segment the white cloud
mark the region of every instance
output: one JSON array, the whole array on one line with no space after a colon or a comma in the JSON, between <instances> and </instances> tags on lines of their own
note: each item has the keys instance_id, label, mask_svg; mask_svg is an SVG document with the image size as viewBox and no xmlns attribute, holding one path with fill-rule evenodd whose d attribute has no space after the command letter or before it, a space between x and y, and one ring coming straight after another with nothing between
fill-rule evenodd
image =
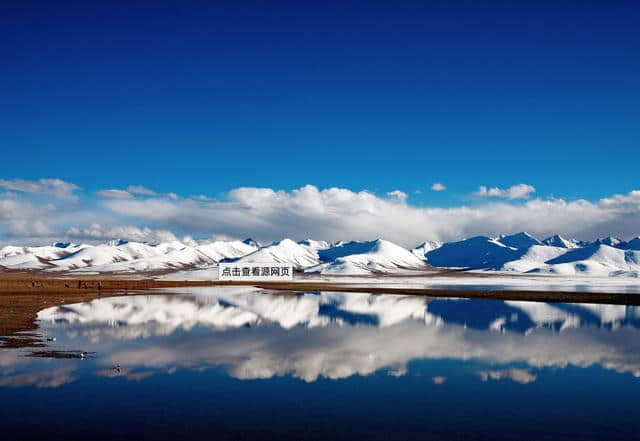
<instances>
[{"instance_id":1,"label":"white cloud","mask_svg":"<svg viewBox=\"0 0 640 441\"><path fill-rule=\"evenodd\" d=\"M432 190L435 191L442 191L446 190L446 186L440 182L435 182L431 187Z\"/></svg>"},{"instance_id":2,"label":"white cloud","mask_svg":"<svg viewBox=\"0 0 640 441\"><path fill-rule=\"evenodd\" d=\"M58 179L50 179L30 180L16 179L12 180L0 179L0 187L10 190L29 193L51 195L59 198L75 200L78 197L73 193L80 188L74 184Z\"/></svg>"},{"instance_id":3,"label":"white cloud","mask_svg":"<svg viewBox=\"0 0 640 441\"><path fill-rule=\"evenodd\" d=\"M33 197L23 192L0 196L0 240L24 243L34 241L43 242L46 235L54 240L65 240L65 232L73 240L103 240L115 238L153 242L163 237L190 236L197 238L210 237L251 237L264 242L290 237L296 239L311 237L326 240L369 240L381 237L405 246L413 246L427 239L449 241L480 234L491 235L525 230L542 238L555 233L586 240L609 234L627 238L639 235L640 190L610 196L597 201L532 198L514 205L507 195L502 200L480 198L475 204L450 207L423 207L410 204L404 192L396 190L382 196L366 191L355 191L337 187L322 189L308 185L289 191L250 187L242 187L231 190L219 200L196 198L171 198L166 194L137 198L126 190L110 190L100 195L121 196L99 198L97 204L90 200L81 204L56 204ZM500 192L514 197L524 192L514 186Z\"/></svg>"},{"instance_id":4,"label":"white cloud","mask_svg":"<svg viewBox=\"0 0 640 441\"><path fill-rule=\"evenodd\" d=\"M387 193L387 194L390 198L395 199L399 201L403 201L403 202L407 199L407 195L406 193L399 190L396 190L392 191Z\"/></svg>"},{"instance_id":5,"label":"white cloud","mask_svg":"<svg viewBox=\"0 0 640 441\"><path fill-rule=\"evenodd\" d=\"M116 189L103 189L105 190L100 190L96 192L97 195L103 197L107 198L126 199L130 199L134 197L129 191Z\"/></svg>"},{"instance_id":6,"label":"white cloud","mask_svg":"<svg viewBox=\"0 0 640 441\"><path fill-rule=\"evenodd\" d=\"M176 201L161 199L131 200L105 200L103 206L116 215L137 218L170 230L184 231L196 235L225 234L235 237L251 236L266 241L279 239L285 236L303 238L308 236L331 240L351 239L362 240L382 237L410 247L427 238L435 240L452 240L479 234L490 234L526 230L541 236L556 233L588 239L598 235L615 234L627 237L638 234L638 225L629 214L640 215L640 192L617 196L594 203L585 200L567 201L560 199L535 199L516 205L505 202L493 202L471 207L427 208L412 206L396 194L381 198L367 191L355 192L347 189L333 188L321 190L314 186L308 185L292 191L277 191L267 188L242 187L230 191L226 201L204 202L187 199Z\"/></svg>"},{"instance_id":7,"label":"white cloud","mask_svg":"<svg viewBox=\"0 0 640 441\"><path fill-rule=\"evenodd\" d=\"M11 236L18 237L46 237L50 236L55 232L41 220L14 219L9 222L9 232Z\"/></svg>"},{"instance_id":8,"label":"white cloud","mask_svg":"<svg viewBox=\"0 0 640 441\"><path fill-rule=\"evenodd\" d=\"M502 189L497 187L488 188L482 184L474 194L477 196L483 196L504 198L511 199L520 199L527 198L536 191L535 187L527 184L517 184L506 189Z\"/></svg>"},{"instance_id":9,"label":"white cloud","mask_svg":"<svg viewBox=\"0 0 640 441\"><path fill-rule=\"evenodd\" d=\"M106 241L116 239L122 239L130 241L156 243L177 240L176 236L168 230L154 230L147 227L143 228L128 225L116 226L105 226L95 223L85 228L71 227L67 231L66 236L72 239L86 241Z\"/></svg>"},{"instance_id":10,"label":"white cloud","mask_svg":"<svg viewBox=\"0 0 640 441\"><path fill-rule=\"evenodd\" d=\"M130 185L127 189L128 192L132 194L137 194L147 196L152 196L157 194L152 190L140 185Z\"/></svg>"}]
</instances>

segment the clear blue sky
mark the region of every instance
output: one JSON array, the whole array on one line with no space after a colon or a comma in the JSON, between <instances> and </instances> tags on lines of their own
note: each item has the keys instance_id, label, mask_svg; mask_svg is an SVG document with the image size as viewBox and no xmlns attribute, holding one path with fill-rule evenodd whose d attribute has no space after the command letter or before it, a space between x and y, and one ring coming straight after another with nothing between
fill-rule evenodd
<instances>
[{"instance_id":1,"label":"clear blue sky","mask_svg":"<svg viewBox=\"0 0 640 441\"><path fill-rule=\"evenodd\" d=\"M322 187L336 186L385 192L401 188L417 203L444 204L485 184L504 187L521 182L535 185L539 195L593 199L638 188L640 156L640 6L635 2L487 2L315 2L122 2L16 2L0 7L0 112L1 177L31 179L54 177L73 182L90 191L141 184L161 192L215 195L240 185L292 189L308 183ZM443 181L450 190L438 193L427 191L434 181Z\"/></svg>"}]
</instances>

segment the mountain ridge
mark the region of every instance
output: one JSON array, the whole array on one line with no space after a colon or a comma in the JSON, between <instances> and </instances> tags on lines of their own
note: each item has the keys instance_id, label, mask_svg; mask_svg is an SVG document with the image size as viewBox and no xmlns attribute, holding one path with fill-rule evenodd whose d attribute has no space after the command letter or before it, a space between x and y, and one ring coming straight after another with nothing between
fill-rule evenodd
<instances>
[{"instance_id":1,"label":"mountain ridge","mask_svg":"<svg viewBox=\"0 0 640 441\"><path fill-rule=\"evenodd\" d=\"M0 271L34 271L80 273L102 273L165 272L216 267L218 262L261 263L273 262L289 264L300 272L333 275L406 274L440 268L518 273L528 273L625 277L640 277L640 236L625 242L612 236L584 242L558 235L551 236L541 241L525 231L513 234L494 236L478 236L451 242L425 241L414 248L408 249L383 239L367 241L342 241L331 244L324 240L305 239L297 242L287 238L262 246L256 240L189 242L171 241L152 245L140 242L117 240L95 245L58 242L43 246L24 246L8 245L0 249Z\"/></svg>"}]
</instances>

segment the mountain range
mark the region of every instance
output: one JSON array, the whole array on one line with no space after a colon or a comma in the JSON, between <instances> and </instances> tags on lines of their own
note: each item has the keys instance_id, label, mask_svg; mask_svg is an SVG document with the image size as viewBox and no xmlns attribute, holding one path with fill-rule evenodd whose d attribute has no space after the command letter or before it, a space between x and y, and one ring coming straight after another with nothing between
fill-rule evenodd
<instances>
[{"instance_id":1,"label":"mountain range","mask_svg":"<svg viewBox=\"0 0 640 441\"><path fill-rule=\"evenodd\" d=\"M313 274L339 275L416 274L437 268L547 274L628 277L638 278L640 274L640 236L627 242L613 237L598 239L592 242L584 242L555 235L541 241L524 231L513 235L477 236L449 243L426 241L410 250L383 239L360 242L354 241L333 243L309 239L297 242L287 238L264 246L252 239L241 241L216 241L186 244L178 241L165 242L154 245L121 240L95 245L58 242L47 246L26 247L10 245L0 249L0 271L41 271L77 274L98 273L163 273L216 267L218 262L235 261L241 263L288 263L301 272Z\"/></svg>"}]
</instances>

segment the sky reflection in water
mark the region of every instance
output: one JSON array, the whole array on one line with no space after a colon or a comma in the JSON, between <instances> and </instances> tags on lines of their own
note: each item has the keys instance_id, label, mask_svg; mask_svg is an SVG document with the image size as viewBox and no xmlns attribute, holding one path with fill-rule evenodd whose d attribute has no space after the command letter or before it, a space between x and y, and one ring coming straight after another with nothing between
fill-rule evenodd
<instances>
[{"instance_id":1,"label":"sky reflection in water","mask_svg":"<svg viewBox=\"0 0 640 441\"><path fill-rule=\"evenodd\" d=\"M40 331L57 339L46 350L96 352L82 360L26 357L28 350L0 350L0 397L14 400L16 407L0 411L0 416L17 421L19 409L30 411L48 401L61 405L55 413L59 421L74 420L73 411L86 412L81 403L92 402L84 422L91 428L114 410L138 409L105 434L139 433L142 428L160 436L156 429L173 422L189 420L193 437L206 434L212 423L221 438L251 434L255 437L303 435L311 423L320 437L355 434L373 437L393 431L408 439L428 432L432 437L483 433L488 439L518 437L523 427L539 422L522 433L556 437L562 427L567 438L589 438L605 430L609 439L639 434L635 402L640 384L640 308L617 305L588 305L452 299L428 299L423 297L337 293L277 294L246 287L185 289L178 295L115 297L40 311ZM194 422L191 415L215 415L242 422L241 426L206 419ZM55 417L47 410L37 418L26 417L55 426Z\"/></svg>"}]
</instances>

